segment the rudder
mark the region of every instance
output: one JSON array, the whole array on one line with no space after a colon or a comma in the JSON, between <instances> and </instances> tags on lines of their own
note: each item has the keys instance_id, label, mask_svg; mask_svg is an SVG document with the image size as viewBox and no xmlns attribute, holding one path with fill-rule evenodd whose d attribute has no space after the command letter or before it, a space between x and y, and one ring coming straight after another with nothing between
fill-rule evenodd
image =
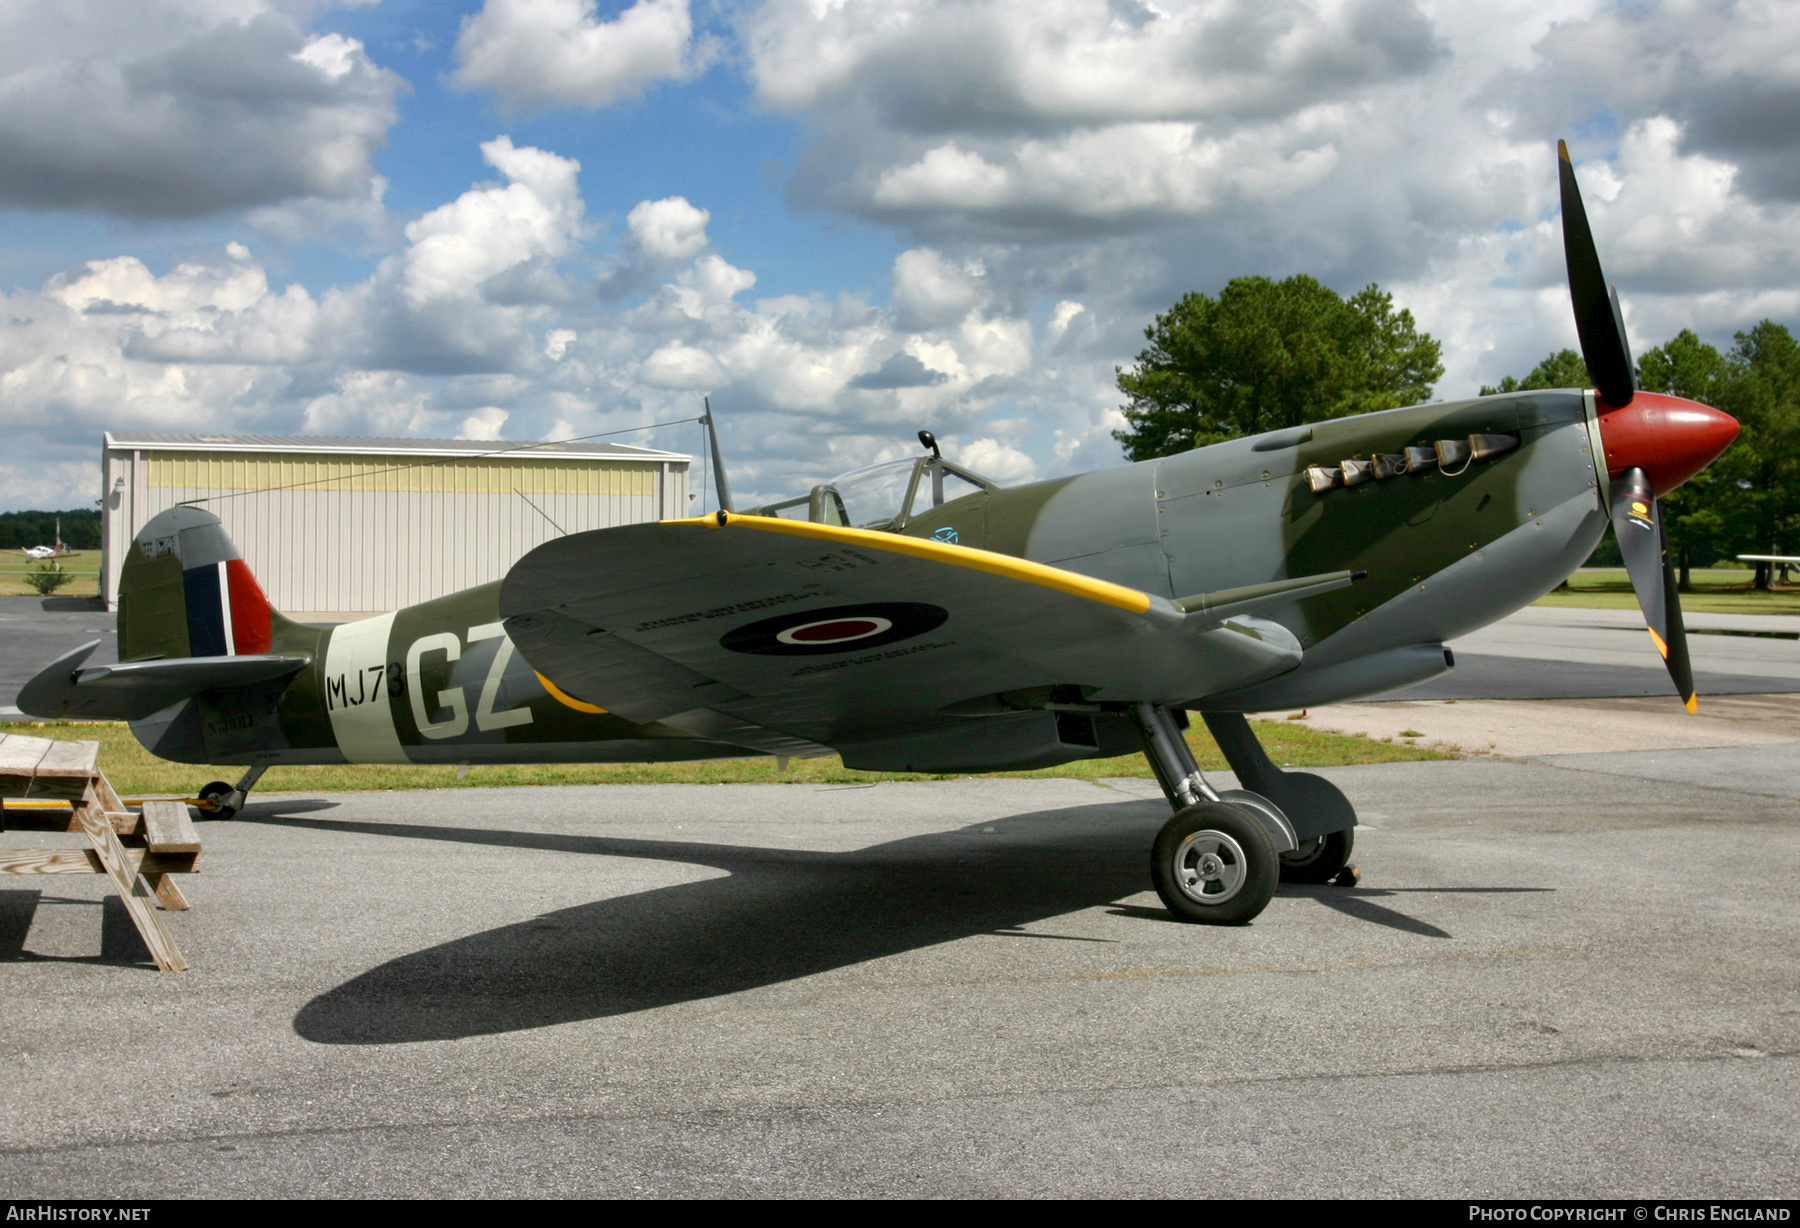
<instances>
[{"instance_id":1,"label":"rudder","mask_svg":"<svg viewBox=\"0 0 1800 1228\"><path fill-rule=\"evenodd\" d=\"M192 505L179 505L155 516L137 532L121 571L117 623L120 661L269 653L279 615L272 608L255 577L214 515Z\"/></svg>"}]
</instances>

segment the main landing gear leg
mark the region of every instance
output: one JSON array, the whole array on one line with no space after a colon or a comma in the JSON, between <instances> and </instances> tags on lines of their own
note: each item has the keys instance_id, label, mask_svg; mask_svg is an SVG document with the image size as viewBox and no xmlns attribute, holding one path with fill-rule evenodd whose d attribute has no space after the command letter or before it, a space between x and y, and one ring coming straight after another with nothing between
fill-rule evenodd
<instances>
[{"instance_id":1,"label":"main landing gear leg","mask_svg":"<svg viewBox=\"0 0 1800 1228\"><path fill-rule=\"evenodd\" d=\"M267 769L267 765L257 765L251 767L234 787L220 781L212 782L201 789L198 795L202 803L202 808L212 819L231 820L245 805L250 791ZM204 803L211 803L210 808Z\"/></svg>"},{"instance_id":2,"label":"main landing gear leg","mask_svg":"<svg viewBox=\"0 0 1800 1228\"><path fill-rule=\"evenodd\" d=\"M1130 714L1144 743L1146 756L1172 808L1178 810L1201 801L1219 801L1219 794L1210 787L1187 745L1181 728L1168 708L1157 704L1139 703L1132 706Z\"/></svg>"},{"instance_id":3,"label":"main landing gear leg","mask_svg":"<svg viewBox=\"0 0 1800 1228\"><path fill-rule=\"evenodd\" d=\"M1354 887L1359 873L1349 863L1354 844L1355 810L1343 792L1324 778L1308 773L1283 771L1270 760L1242 714L1206 712L1202 717L1243 787L1268 800L1284 812L1295 833L1298 846L1280 854L1282 882L1297 883L1334 883Z\"/></svg>"},{"instance_id":4,"label":"main landing gear leg","mask_svg":"<svg viewBox=\"0 0 1800 1228\"><path fill-rule=\"evenodd\" d=\"M1292 836L1262 808L1247 800L1252 795L1221 795L1208 785L1170 711L1160 704L1138 703L1129 711L1143 741L1146 756L1175 813L1156 838L1152 852L1152 878L1159 895L1172 913L1182 920L1215 924L1243 924L1265 909L1279 881L1279 850L1294 847ZM1271 826L1281 833L1279 843L1271 835Z\"/></svg>"}]
</instances>

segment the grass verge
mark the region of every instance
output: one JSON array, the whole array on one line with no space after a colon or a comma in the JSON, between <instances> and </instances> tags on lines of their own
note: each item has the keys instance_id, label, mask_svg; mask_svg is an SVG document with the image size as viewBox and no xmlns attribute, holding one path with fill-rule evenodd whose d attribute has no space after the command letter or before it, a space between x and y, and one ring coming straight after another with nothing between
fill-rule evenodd
<instances>
[{"instance_id":1,"label":"grass verge","mask_svg":"<svg viewBox=\"0 0 1800 1228\"><path fill-rule=\"evenodd\" d=\"M275 766L261 779L257 793L311 793L380 790L592 784L855 783L954 779L964 777L848 770L834 757L791 761L785 773L772 758L653 764L475 766L460 781L453 766L358 765L354 766ZM121 795L191 793L214 778L234 782L244 769L177 764L152 756L137 743L123 723L15 723L2 727L7 731L65 740L99 740L101 767ZM1312 767L1451 758L1455 756L1411 746L1313 729L1295 722L1258 721L1255 729L1272 759L1285 767ZM1151 777L1149 766L1141 753L1113 758L1081 761L1038 771L980 774L991 778L1065 778L1091 780L1112 777ZM1227 766L1215 743L1197 722L1187 739L1203 769L1222 770Z\"/></svg>"},{"instance_id":2,"label":"grass verge","mask_svg":"<svg viewBox=\"0 0 1800 1228\"><path fill-rule=\"evenodd\" d=\"M52 595L59 597L98 597L100 551L82 552L53 561L69 573L70 579ZM39 594L27 584L26 574L39 568L41 564L16 554L0 555L0 596L35 596Z\"/></svg>"}]
</instances>

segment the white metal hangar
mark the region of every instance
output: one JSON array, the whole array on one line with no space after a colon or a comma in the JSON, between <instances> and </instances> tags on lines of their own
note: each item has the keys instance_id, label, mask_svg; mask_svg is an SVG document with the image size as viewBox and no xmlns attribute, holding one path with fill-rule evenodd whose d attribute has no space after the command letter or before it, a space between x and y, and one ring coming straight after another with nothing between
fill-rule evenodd
<instances>
[{"instance_id":1,"label":"white metal hangar","mask_svg":"<svg viewBox=\"0 0 1800 1228\"><path fill-rule=\"evenodd\" d=\"M527 550L566 533L688 515L688 455L602 442L522 445L472 440L105 433L103 447L102 592L109 609L116 609L119 574L134 535L152 516L181 502L196 502L218 516L276 608L303 621L334 621L393 609L501 578Z\"/></svg>"}]
</instances>

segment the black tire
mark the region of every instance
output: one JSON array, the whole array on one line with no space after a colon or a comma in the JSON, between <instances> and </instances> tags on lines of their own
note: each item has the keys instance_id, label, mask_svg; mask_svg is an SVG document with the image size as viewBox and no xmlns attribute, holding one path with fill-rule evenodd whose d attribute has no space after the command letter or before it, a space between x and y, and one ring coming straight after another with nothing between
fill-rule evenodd
<instances>
[{"instance_id":1,"label":"black tire","mask_svg":"<svg viewBox=\"0 0 1800 1228\"><path fill-rule=\"evenodd\" d=\"M201 800L214 803L210 808L200 807L203 817L218 820L229 820L235 817L237 808L223 804L222 799L227 797L234 791L232 785L221 781L214 781L202 787L197 795Z\"/></svg>"},{"instance_id":2,"label":"black tire","mask_svg":"<svg viewBox=\"0 0 1800 1228\"><path fill-rule=\"evenodd\" d=\"M1334 880L1347 864L1353 851L1354 833L1349 829L1301 841L1299 849L1280 854L1280 880L1285 883L1310 884L1325 884Z\"/></svg>"},{"instance_id":3,"label":"black tire","mask_svg":"<svg viewBox=\"0 0 1800 1228\"><path fill-rule=\"evenodd\" d=\"M1160 831L1152 851L1152 879L1165 905L1178 919L1205 924L1244 924L1260 914L1273 896L1279 879L1278 857L1261 818L1242 807L1226 802L1201 802L1178 811Z\"/></svg>"}]
</instances>

